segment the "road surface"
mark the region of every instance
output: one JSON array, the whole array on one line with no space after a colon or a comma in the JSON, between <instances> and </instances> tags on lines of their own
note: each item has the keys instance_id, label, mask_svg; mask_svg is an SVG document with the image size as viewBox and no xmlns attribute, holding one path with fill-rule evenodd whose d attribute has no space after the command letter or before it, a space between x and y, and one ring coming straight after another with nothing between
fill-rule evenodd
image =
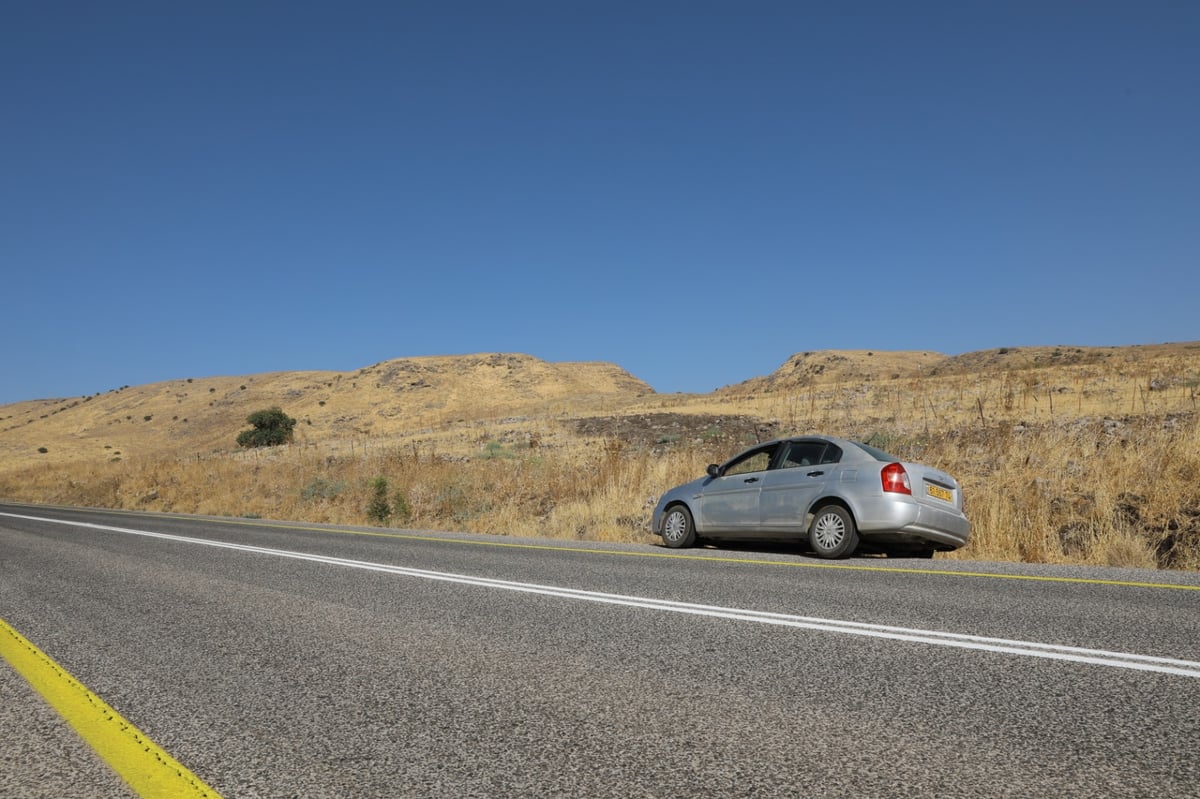
<instances>
[{"instance_id":1,"label":"road surface","mask_svg":"<svg viewBox=\"0 0 1200 799\"><path fill-rule=\"evenodd\" d=\"M0 620L222 797L1089 797L1200 797L1200 577L1195 574L872 558L832 563L784 550L658 548L0 504ZM103 758L10 665L0 658L0 795L8 797L118 797L134 795Z\"/></svg>"}]
</instances>

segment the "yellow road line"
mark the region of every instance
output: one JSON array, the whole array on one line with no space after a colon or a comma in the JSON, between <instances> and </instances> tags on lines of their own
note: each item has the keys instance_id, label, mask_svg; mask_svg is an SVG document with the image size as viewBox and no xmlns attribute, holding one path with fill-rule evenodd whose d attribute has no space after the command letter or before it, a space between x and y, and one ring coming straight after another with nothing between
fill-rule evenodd
<instances>
[{"instance_id":1,"label":"yellow road line","mask_svg":"<svg viewBox=\"0 0 1200 799\"><path fill-rule=\"evenodd\" d=\"M563 545L518 543L505 541L471 540L422 534L366 531L332 527L320 527L254 520L218 517L222 524L313 532L492 547L567 552L616 556L710 561L751 565L765 565L781 567L905 574L915 574L1033 582L1115 586L1165 590L1200 591L1200 585L1191 585L1094 578L1012 574L944 569L873 566L841 562L813 561L783 561L690 554L680 551L648 551L644 552L603 549ZM135 511L94 509L98 512L127 516L143 516ZM196 519L186 514L163 514L183 519Z\"/></svg>"},{"instance_id":2,"label":"yellow road line","mask_svg":"<svg viewBox=\"0 0 1200 799\"><path fill-rule=\"evenodd\" d=\"M147 799L221 798L216 792L163 750L7 623L0 618L0 653L138 795Z\"/></svg>"}]
</instances>

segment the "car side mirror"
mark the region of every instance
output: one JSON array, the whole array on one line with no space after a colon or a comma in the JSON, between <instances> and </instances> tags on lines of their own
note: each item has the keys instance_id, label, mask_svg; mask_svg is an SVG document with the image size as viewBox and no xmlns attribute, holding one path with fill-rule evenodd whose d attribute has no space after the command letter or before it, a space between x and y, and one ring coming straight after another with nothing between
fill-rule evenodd
<instances>
[{"instance_id":1,"label":"car side mirror","mask_svg":"<svg viewBox=\"0 0 1200 799\"><path fill-rule=\"evenodd\" d=\"M713 478L716 478L720 476L720 468L718 464L709 464L706 471L709 476Z\"/></svg>"}]
</instances>

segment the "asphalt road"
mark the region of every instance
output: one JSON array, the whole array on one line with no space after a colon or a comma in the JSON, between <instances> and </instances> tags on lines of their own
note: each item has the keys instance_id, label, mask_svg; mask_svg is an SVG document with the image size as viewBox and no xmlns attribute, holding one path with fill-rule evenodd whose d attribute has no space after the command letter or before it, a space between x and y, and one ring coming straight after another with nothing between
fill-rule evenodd
<instances>
[{"instance_id":1,"label":"asphalt road","mask_svg":"<svg viewBox=\"0 0 1200 799\"><path fill-rule=\"evenodd\" d=\"M832 564L783 550L703 549L679 553L655 547L608 545L0 505L0 617L225 797L1200 797L1200 576L1194 574L865 558ZM116 797L133 795L4 660L0 659L0 795L7 797Z\"/></svg>"}]
</instances>

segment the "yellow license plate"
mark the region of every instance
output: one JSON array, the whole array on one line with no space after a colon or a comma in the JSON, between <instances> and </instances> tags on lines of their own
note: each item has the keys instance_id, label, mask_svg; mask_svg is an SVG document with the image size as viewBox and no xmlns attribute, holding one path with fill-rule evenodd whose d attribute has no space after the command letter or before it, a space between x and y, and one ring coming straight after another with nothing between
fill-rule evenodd
<instances>
[{"instance_id":1,"label":"yellow license plate","mask_svg":"<svg viewBox=\"0 0 1200 799\"><path fill-rule=\"evenodd\" d=\"M927 493L931 496L944 501L949 502L953 502L953 493L949 490L935 485L927 484Z\"/></svg>"}]
</instances>

